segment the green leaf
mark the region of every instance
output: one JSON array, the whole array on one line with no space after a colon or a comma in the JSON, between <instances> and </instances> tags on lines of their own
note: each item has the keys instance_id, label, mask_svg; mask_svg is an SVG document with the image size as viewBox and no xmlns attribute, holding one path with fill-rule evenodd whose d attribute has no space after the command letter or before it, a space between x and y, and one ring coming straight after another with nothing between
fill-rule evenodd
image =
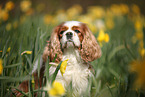
<instances>
[{"instance_id":1,"label":"green leaf","mask_svg":"<svg viewBox=\"0 0 145 97\"><path fill-rule=\"evenodd\" d=\"M61 61L57 67L53 75L51 83L51 85L54 81L60 68L62 61Z\"/></svg>"},{"instance_id":2,"label":"green leaf","mask_svg":"<svg viewBox=\"0 0 145 97\"><path fill-rule=\"evenodd\" d=\"M22 91L16 88L15 89L21 93L22 94L24 94L22 95L28 97L28 95Z\"/></svg>"},{"instance_id":3,"label":"green leaf","mask_svg":"<svg viewBox=\"0 0 145 97\"><path fill-rule=\"evenodd\" d=\"M0 77L1 82L2 81L9 82L20 81L29 80L31 78L29 76L21 77L15 77L3 76L4 77Z\"/></svg>"},{"instance_id":4,"label":"green leaf","mask_svg":"<svg viewBox=\"0 0 145 97\"><path fill-rule=\"evenodd\" d=\"M13 64L6 66L3 67L5 68L12 68L23 64L21 63L16 63L18 64Z\"/></svg>"}]
</instances>

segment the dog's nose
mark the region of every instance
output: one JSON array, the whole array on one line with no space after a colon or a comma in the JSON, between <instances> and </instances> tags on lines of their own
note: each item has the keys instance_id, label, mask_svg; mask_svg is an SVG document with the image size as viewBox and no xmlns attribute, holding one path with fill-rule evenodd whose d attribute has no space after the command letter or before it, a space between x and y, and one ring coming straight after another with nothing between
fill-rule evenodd
<instances>
[{"instance_id":1,"label":"dog's nose","mask_svg":"<svg viewBox=\"0 0 145 97\"><path fill-rule=\"evenodd\" d=\"M66 33L67 39L71 39L73 35L73 33L72 32L68 32Z\"/></svg>"}]
</instances>

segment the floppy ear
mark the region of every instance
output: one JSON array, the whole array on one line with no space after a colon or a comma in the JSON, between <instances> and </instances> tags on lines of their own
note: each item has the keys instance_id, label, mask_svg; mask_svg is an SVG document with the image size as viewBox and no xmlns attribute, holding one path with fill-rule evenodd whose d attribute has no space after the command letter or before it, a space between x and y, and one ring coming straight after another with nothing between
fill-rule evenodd
<instances>
[{"instance_id":1,"label":"floppy ear","mask_svg":"<svg viewBox=\"0 0 145 97\"><path fill-rule=\"evenodd\" d=\"M89 62L87 61L92 61L100 57L101 55L101 51L100 47L97 42L95 37L87 26L86 24L82 24L83 29L84 33L84 38L82 42L82 49L80 51L81 57L84 61Z\"/></svg>"},{"instance_id":2,"label":"floppy ear","mask_svg":"<svg viewBox=\"0 0 145 97\"><path fill-rule=\"evenodd\" d=\"M52 61L55 57L57 53L57 56L55 60L55 62L60 62L62 58L62 54L61 47L59 39L58 33L62 25L61 23L59 26L58 24L57 28L56 26L52 33L51 37L50 38L50 56L49 54L50 58L50 61Z\"/></svg>"}]
</instances>

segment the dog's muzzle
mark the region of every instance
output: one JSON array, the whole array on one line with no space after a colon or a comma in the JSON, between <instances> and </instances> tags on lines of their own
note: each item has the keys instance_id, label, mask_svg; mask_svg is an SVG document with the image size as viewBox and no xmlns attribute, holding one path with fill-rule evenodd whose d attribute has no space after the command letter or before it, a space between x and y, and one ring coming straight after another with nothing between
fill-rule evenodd
<instances>
[{"instance_id":1,"label":"dog's muzzle","mask_svg":"<svg viewBox=\"0 0 145 97\"><path fill-rule=\"evenodd\" d=\"M72 32L68 32L66 33L67 39L68 40L72 40L73 33Z\"/></svg>"}]
</instances>

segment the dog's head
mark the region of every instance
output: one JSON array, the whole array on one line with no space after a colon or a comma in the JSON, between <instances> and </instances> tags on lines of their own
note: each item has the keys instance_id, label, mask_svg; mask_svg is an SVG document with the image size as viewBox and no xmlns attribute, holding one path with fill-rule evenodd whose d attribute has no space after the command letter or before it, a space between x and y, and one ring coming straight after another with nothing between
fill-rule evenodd
<instances>
[{"instance_id":1,"label":"dog's head","mask_svg":"<svg viewBox=\"0 0 145 97\"><path fill-rule=\"evenodd\" d=\"M54 29L50 38L50 61L51 59L52 61L57 53L57 57L55 61L57 62L61 61L64 48L65 49L70 48L74 48L79 50L81 57L85 62L92 61L100 57L101 55L101 51L100 47L97 42L94 36L90 30L87 26L86 24L76 21L68 21L59 25Z\"/></svg>"}]
</instances>

